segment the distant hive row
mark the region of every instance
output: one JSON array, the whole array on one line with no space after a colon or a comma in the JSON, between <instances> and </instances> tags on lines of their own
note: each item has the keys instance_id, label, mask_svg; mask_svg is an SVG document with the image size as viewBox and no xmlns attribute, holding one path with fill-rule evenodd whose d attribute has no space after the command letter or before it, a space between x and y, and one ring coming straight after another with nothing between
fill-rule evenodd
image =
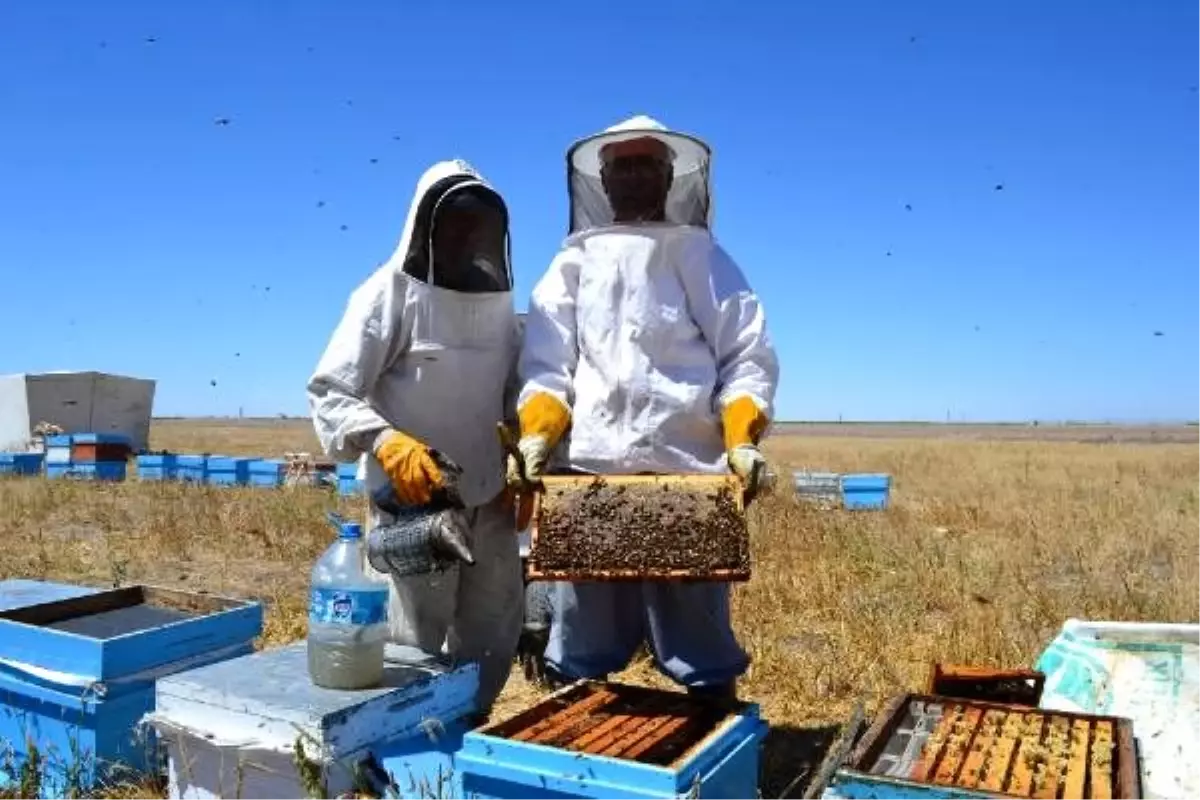
<instances>
[{"instance_id":1,"label":"distant hive row","mask_svg":"<svg viewBox=\"0 0 1200 800\"><path fill-rule=\"evenodd\" d=\"M44 452L0 453L0 475L36 476L124 482L128 476L129 459L133 454L128 438L118 434L78 433L46 437ZM295 459L241 457L218 454L179 454L166 452L138 453L136 460L136 478L145 481L178 481L209 485L279 487L288 482L289 470L297 471ZM320 486L336 486L341 495L361 493L362 486L357 477L357 463L333 464L308 460L302 467L302 482Z\"/></svg>"}]
</instances>

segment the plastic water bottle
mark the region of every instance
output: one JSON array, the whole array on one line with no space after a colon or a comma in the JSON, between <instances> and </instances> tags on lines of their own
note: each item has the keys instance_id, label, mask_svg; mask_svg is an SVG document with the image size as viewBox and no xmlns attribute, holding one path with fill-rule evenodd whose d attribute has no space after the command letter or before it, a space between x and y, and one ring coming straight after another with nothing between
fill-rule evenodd
<instances>
[{"instance_id":1,"label":"plastic water bottle","mask_svg":"<svg viewBox=\"0 0 1200 800\"><path fill-rule=\"evenodd\" d=\"M383 676L384 648L388 633L387 613L389 585L368 575L364 569L364 548L361 525L331 515L331 519L338 528L339 537L318 559L312 570L307 645L308 667L312 683L325 688L346 690L369 688L379 685Z\"/></svg>"}]
</instances>

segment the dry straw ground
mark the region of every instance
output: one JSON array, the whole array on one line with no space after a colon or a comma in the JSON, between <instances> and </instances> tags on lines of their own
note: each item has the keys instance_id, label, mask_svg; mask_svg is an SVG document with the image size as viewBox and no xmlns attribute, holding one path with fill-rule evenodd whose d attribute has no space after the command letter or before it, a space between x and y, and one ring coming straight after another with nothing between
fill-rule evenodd
<instances>
[{"instance_id":1,"label":"dry straw ground","mask_svg":"<svg viewBox=\"0 0 1200 800\"><path fill-rule=\"evenodd\" d=\"M884 513L821 512L796 503L785 490L752 506L754 578L735 592L735 625L754 662L742 688L776 728L766 754L763 795L773 796L815 757L829 726L841 723L861 698L870 714L890 694L922 685L932 660L989 665L1029 665L1066 618L1198 621L1198 459L1196 429L941 428L825 426L793 429L769 442L769 455L783 477L793 468L892 473L894 506ZM329 492L205 488L131 482L104 486L30 480L0 481L0 538L6 549L0 575L97 583L148 582L263 599L269 605L263 643L270 646L304 636L305 590L309 565L331 539L324 512L338 504ZM170 420L154 424L151 447L181 451L263 455L317 448L306 421L232 423ZM515 671L499 714L525 704L537 693ZM619 677L662 685L644 659Z\"/></svg>"}]
</instances>

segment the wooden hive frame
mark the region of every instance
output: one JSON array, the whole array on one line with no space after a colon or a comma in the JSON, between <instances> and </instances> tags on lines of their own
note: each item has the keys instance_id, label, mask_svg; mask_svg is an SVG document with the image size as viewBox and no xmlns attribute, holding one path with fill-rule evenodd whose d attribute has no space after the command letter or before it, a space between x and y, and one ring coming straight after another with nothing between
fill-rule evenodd
<instances>
[{"instance_id":1,"label":"wooden hive frame","mask_svg":"<svg viewBox=\"0 0 1200 800\"><path fill-rule=\"evenodd\" d=\"M744 710L747 704L735 701L725 704L697 699L684 693L609 682L580 681L549 695L533 706L509 718L480 729L480 733L505 739L556 748L582 754L601 756L671 768L678 766L707 742L731 716Z\"/></svg>"},{"instance_id":2,"label":"wooden hive frame","mask_svg":"<svg viewBox=\"0 0 1200 800\"><path fill-rule=\"evenodd\" d=\"M678 581L721 581L728 582L747 581L750 577L750 568L718 568L699 572L686 568L650 569L589 568L584 566L568 569L547 567L538 562L538 551L540 522L545 511L551 509L564 491L582 490L601 479L608 485L655 485L664 487L683 485L690 488L715 490L729 488L738 513L743 516L745 512L744 496L740 482L734 475L720 474L676 474L672 475L560 475L542 477L545 491L535 494L535 504L530 534L530 547L525 569L526 577L530 580L638 581L645 580Z\"/></svg>"},{"instance_id":3,"label":"wooden hive frame","mask_svg":"<svg viewBox=\"0 0 1200 800\"><path fill-rule=\"evenodd\" d=\"M1039 671L1022 668L1002 669L965 665L934 663L931 667L926 694L1017 705L1037 706L1040 702L1045 683L1045 675Z\"/></svg>"},{"instance_id":4,"label":"wooden hive frame","mask_svg":"<svg viewBox=\"0 0 1200 800\"><path fill-rule=\"evenodd\" d=\"M1037 798L1137 798L1141 796L1138 755L1130 719L1084 714L926 694L905 694L891 701L864 735L849 762L852 771L903 784L950 786L1000 797ZM930 736L921 747L920 756L903 778L879 770L880 759L915 701L943 705L944 711Z\"/></svg>"}]
</instances>

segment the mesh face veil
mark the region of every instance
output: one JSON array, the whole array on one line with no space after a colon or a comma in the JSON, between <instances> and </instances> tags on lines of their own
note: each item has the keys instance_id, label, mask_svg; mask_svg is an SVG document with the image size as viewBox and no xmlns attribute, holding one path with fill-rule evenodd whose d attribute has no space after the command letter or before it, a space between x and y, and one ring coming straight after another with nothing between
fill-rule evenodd
<instances>
[{"instance_id":1,"label":"mesh face veil","mask_svg":"<svg viewBox=\"0 0 1200 800\"><path fill-rule=\"evenodd\" d=\"M695 137L671 131L650 117L638 116L574 143L567 152L568 186L570 198L570 233L611 225L615 222L659 221L679 225L712 228L711 152L707 144Z\"/></svg>"}]
</instances>

